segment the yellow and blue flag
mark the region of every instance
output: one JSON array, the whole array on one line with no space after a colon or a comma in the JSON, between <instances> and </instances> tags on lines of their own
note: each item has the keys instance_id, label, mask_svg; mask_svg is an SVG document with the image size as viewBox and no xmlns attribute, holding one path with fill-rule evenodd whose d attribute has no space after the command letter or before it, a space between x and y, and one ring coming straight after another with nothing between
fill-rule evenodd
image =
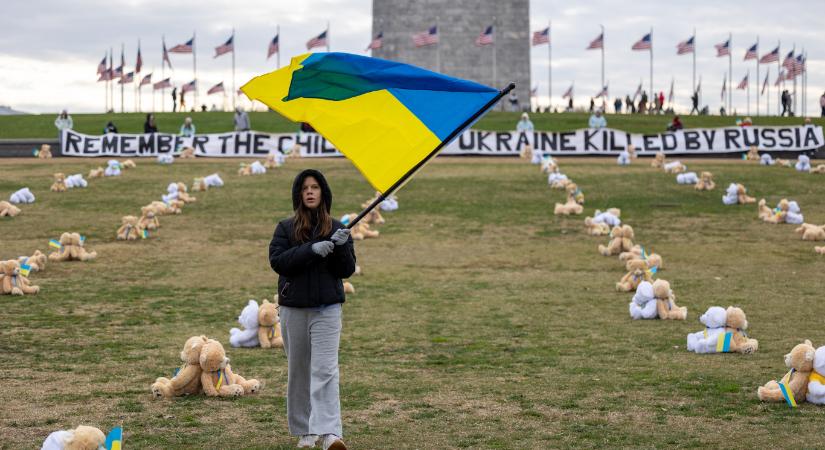
<instances>
[{"instance_id":1,"label":"yellow and blue flag","mask_svg":"<svg viewBox=\"0 0 825 450\"><path fill-rule=\"evenodd\" d=\"M121 450L122 446L122 427L114 427L109 433L106 438L105 445L106 450Z\"/></svg>"},{"instance_id":2,"label":"yellow and blue flag","mask_svg":"<svg viewBox=\"0 0 825 450\"><path fill-rule=\"evenodd\" d=\"M62 248L62 246L58 240L52 239L49 241L49 245L54 248L58 249L58 250Z\"/></svg>"},{"instance_id":3,"label":"yellow and blue flag","mask_svg":"<svg viewBox=\"0 0 825 450\"><path fill-rule=\"evenodd\" d=\"M25 263L20 266L20 274L27 277L29 275L31 268L31 266Z\"/></svg>"},{"instance_id":4,"label":"yellow and blue flag","mask_svg":"<svg viewBox=\"0 0 825 450\"><path fill-rule=\"evenodd\" d=\"M240 88L251 99L260 101L292 121L308 123L351 160L376 190L385 193L403 177L421 166L439 146L456 136L461 126L495 104L495 99L503 94L493 88L470 81L447 76L402 63L344 53L310 53L292 58L288 66L253 79Z\"/></svg>"},{"instance_id":5,"label":"yellow and blue flag","mask_svg":"<svg viewBox=\"0 0 825 450\"><path fill-rule=\"evenodd\" d=\"M730 345L732 337L732 332L724 332L726 333L720 333L717 337L716 353L730 352Z\"/></svg>"}]
</instances>

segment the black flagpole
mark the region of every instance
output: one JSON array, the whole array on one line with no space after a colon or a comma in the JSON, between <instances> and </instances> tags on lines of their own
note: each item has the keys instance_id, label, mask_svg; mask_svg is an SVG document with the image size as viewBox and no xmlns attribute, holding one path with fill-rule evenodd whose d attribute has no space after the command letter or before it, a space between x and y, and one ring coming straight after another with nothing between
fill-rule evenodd
<instances>
[{"instance_id":1,"label":"black flagpole","mask_svg":"<svg viewBox=\"0 0 825 450\"><path fill-rule=\"evenodd\" d=\"M515 88L515 83L511 82L507 87L502 90L491 100L458 127L432 151L405 174L394 184L383 193L382 193L354 219L347 224L347 228L351 228L396 190L401 187L404 183L440 151L446 144L450 142L461 132L475 121L502 98Z\"/></svg>"}]
</instances>

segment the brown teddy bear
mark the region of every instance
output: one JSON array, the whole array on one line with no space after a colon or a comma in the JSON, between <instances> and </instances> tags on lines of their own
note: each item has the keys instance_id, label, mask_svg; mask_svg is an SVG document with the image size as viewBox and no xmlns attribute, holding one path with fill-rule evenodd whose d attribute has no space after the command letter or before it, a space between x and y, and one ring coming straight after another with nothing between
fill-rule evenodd
<instances>
[{"instance_id":1,"label":"brown teddy bear","mask_svg":"<svg viewBox=\"0 0 825 450\"><path fill-rule=\"evenodd\" d=\"M624 231L622 226L614 226L610 232L610 240L607 246L601 245L598 246L598 250L600 254L604 256L608 256L619 255L622 251L623 241L622 243Z\"/></svg>"},{"instance_id":2,"label":"brown teddy bear","mask_svg":"<svg viewBox=\"0 0 825 450\"><path fill-rule=\"evenodd\" d=\"M809 172L810 173L821 173L819 174L825 173L825 164L820 164L812 168Z\"/></svg>"},{"instance_id":3,"label":"brown teddy bear","mask_svg":"<svg viewBox=\"0 0 825 450\"><path fill-rule=\"evenodd\" d=\"M83 247L84 241L78 233L63 233L60 238L59 242L59 246L56 251L49 254L48 259L54 261L68 261L72 260L87 261L94 259L97 255L96 251L89 252Z\"/></svg>"},{"instance_id":4,"label":"brown teddy bear","mask_svg":"<svg viewBox=\"0 0 825 450\"><path fill-rule=\"evenodd\" d=\"M355 289L353 285L348 281L344 281L343 283L343 287L345 294L353 294L355 293Z\"/></svg>"},{"instance_id":5,"label":"brown teddy bear","mask_svg":"<svg viewBox=\"0 0 825 450\"><path fill-rule=\"evenodd\" d=\"M643 260L647 263L648 268L652 270L655 266L656 271L663 269L663 259L658 253L648 253L645 251L643 256L643 251L640 245L634 245L630 251L619 253L619 260L625 262L636 259Z\"/></svg>"},{"instance_id":6,"label":"brown teddy bear","mask_svg":"<svg viewBox=\"0 0 825 450\"><path fill-rule=\"evenodd\" d=\"M795 230L796 233L801 235L802 240L821 241L825 240L825 226L820 226L812 224L803 223L802 225Z\"/></svg>"},{"instance_id":7,"label":"brown teddy bear","mask_svg":"<svg viewBox=\"0 0 825 450\"><path fill-rule=\"evenodd\" d=\"M762 217L764 222L775 224L784 223L790 208L790 202L786 199L782 198L779 202L776 209L772 210L767 209L770 213L766 215L765 211L760 206L759 212L759 216Z\"/></svg>"},{"instance_id":8,"label":"brown teddy bear","mask_svg":"<svg viewBox=\"0 0 825 450\"><path fill-rule=\"evenodd\" d=\"M699 181L694 185L695 189L701 191L705 190L709 191L715 189L715 184L713 180L713 176L711 172L703 171L701 174Z\"/></svg>"},{"instance_id":9,"label":"brown teddy bear","mask_svg":"<svg viewBox=\"0 0 825 450\"><path fill-rule=\"evenodd\" d=\"M14 217L18 215L21 211L18 207L6 201L0 201L0 217Z\"/></svg>"},{"instance_id":10,"label":"brown teddy bear","mask_svg":"<svg viewBox=\"0 0 825 450\"><path fill-rule=\"evenodd\" d=\"M151 387L152 394L154 398L168 398L172 397L196 394L201 393L201 376L202 372L200 364L200 356L202 348L207 342L207 336L191 336L185 343L183 349L180 353L180 358L183 364L175 373L172 379L161 377L157 378Z\"/></svg>"},{"instance_id":11,"label":"brown teddy bear","mask_svg":"<svg viewBox=\"0 0 825 450\"><path fill-rule=\"evenodd\" d=\"M188 147L184 147L186 148L183 148L179 155L179 158L184 159L191 159L196 157L194 148Z\"/></svg>"},{"instance_id":12,"label":"brown teddy bear","mask_svg":"<svg viewBox=\"0 0 825 450\"><path fill-rule=\"evenodd\" d=\"M550 188L553 189L561 190L565 190L570 183L573 181L565 177L562 178L558 178L556 179L551 183L550 184Z\"/></svg>"},{"instance_id":13,"label":"brown teddy bear","mask_svg":"<svg viewBox=\"0 0 825 450\"><path fill-rule=\"evenodd\" d=\"M662 166L665 172L669 174L678 174L687 171L687 167L679 161L674 161L669 163L666 163Z\"/></svg>"},{"instance_id":14,"label":"brown teddy bear","mask_svg":"<svg viewBox=\"0 0 825 450\"><path fill-rule=\"evenodd\" d=\"M139 240L143 235L143 229L139 227L138 218L134 216L122 216L122 225L118 229L116 235L116 240Z\"/></svg>"},{"instance_id":15,"label":"brown teddy bear","mask_svg":"<svg viewBox=\"0 0 825 450\"><path fill-rule=\"evenodd\" d=\"M380 232L376 230L371 230L370 225L363 220L360 220L356 225L351 228L351 236L353 240L362 240L368 238L375 238L379 236ZM349 214L344 217L350 221L354 220L357 216L357 214Z\"/></svg>"},{"instance_id":16,"label":"brown teddy bear","mask_svg":"<svg viewBox=\"0 0 825 450\"><path fill-rule=\"evenodd\" d=\"M41 159L48 159L53 157L52 153L50 149L50 145L46 144L42 144L41 147L37 153L37 157Z\"/></svg>"},{"instance_id":17,"label":"brown teddy bear","mask_svg":"<svg viewBox=\"0 0 825 450\"><path fill-rule=\"evenodd\" d=\"M573 200L573 201L568 200L567 203L562 204L560 203L555 203L554 211L554 215L579 215L583 213L583 206Z\"/></svg>"},{"instance_id":18,"label":"brown teddy bear","mask_svg":"<svg viewBox=\"0 0 825 450\"><path fill-rule=\"evenodd\" d=\"M737 184L737 196L739 204L748 204L756 202L755 198L747 195L747 189L741 184Z\"/></svg>"},{"instance_id":19,"label":"brown teddy bear","mask_svg":"<svg viewBox=\"0 0 825 450\"><path fill-rule=\"evenodd\" d=\"M251 176L252 174L252 170L251 166L245 163L240 163L240 167L238 171L238 175L243 176Z\"/></svg>"},{"instance_id":20,"label":"brown teddy bear","mask_svg":"<svg viewBox=\"0 0 825 450\"><path fill-rule=\"evenodd\" d=\"M774 214L774 211L766 205L766 201L763 197L758 203L758 218L764 221L770 221Z\"/></svg>"},{"instance_id":21,"label":"brown teddy bear","mask_svg":"<svg viewBox=\"0 0 825 450\"><path fill-rule=\"evenodd\" d=\"M635 234L633 229L630 225L624 224L626 225L622 225L622 243L620 252L631 251L634 246L633 241Z\"/></svg>"},{"instance_id":22,"label":"brown teddy bear","mask_svg":"<svg viewBox=\"0 0 825 450\"><path fill-rule=\"evenodd\" d=\"M280 167L281 165L280 161L275 153L269 153L265 159L264 164L263 164L266 169L272 169Z\"/></svg>"},{"instance_id":23,"label":"brown teddy bear","mask_svg":"<svg viewBox=\"0 0 825 450\"><path fill-rule=\"evenodd\" d=\"M121 163L121 168L125 170L125 169L129 169L137 167L133 160L129 159L128 159Z\"/></svg>"},{"instance_id":24,"label":"brown teddy bear","mask_svg":"<svg viewBox=\"0 0 825 450\"><path fill-rule=\"evenodd\" d=\"M258 340L262 348L283 347L283 341L279 317L279 312L277 303L270 303L268 300L264 299L258 310Z\"/></svg>"},{"instance_id":25,"label":"brown teddy bear","mask_svg":"<svg viewBox=\"0 0 825 450\"><path fill-rule=\"evenodd\" d=\"M197 177L199 178L194 178L194 179L192 187L192 191L199 192L205 191L208 190L208 186L205 182L203 177Z\"/></svg>"},{"instance_id":26,"label":"brown teddy bear","mask_svg":"<svg viewBox=\"0 0 825 450\"><path fill-rule=\"evenodd\" d=\"M295 143L288 151L286 157L291 159L296 158L301 158L301 148L302 148L301 144L297 143Z\"/></svg>"},{"instance_id":27,"label":"brown teddy bear","mask_svg":"<svg viewBox=\"0 0 825 450\"><path fill-rule=\"evenodd\" d=\"M176 183L178 190L178 199L186 203L193 203L197 201L197 198L188 194L187 186L181 182Z\"/></svg>"},{"instance_id":28,"label":"brown teddy bear","mask_svg":"<svg viewBox=\"0 0 825 450\"><path fill-rule=\"evenodd\" d=\"M756 352L758 348L758 340L749 338L745 330L749 327L744 311L740 308L731 306L726 309L726 317L725 332L732 334L729 350L731 352L737 352L745 354L750 354Z\"/></svg>"},{"instance_id":29,"label":"brown teddy bear","mask_svg":"<svg viewBox=\"0 0 825 450\"><path fill-rule=\"evenodd\" d=\"M154 214L162 216L164 215L181 214L180 206L184 203L177 200L173 200L167 204L161 201L154 201L146 206L151 209L156 213Z\"/></svg>"},{"instance_id":30,"label":"brown teddy bear","mask_svg":"<svg viewBox=\"0 0 825 450\"><path fill-rule=\"evenodd\" d=\"M668 281L662 279L658 279L653 284L654 297L657 302L657 311L659 319L680 320L685 320L687 316L687 308L678 306L675 302L675 296Z\"/></svg>"},{"instance_id":31,"label":"brown teddy bear","mask_svg":"<svg viewBox=\"0 0 825 450\"><path fill-rule=\"evenodd\" d=\"M232 371L231 366L227 363L226 370L226 375L233 385L238 385L242 387L244 395L253 394L259 392L262 386L260 382L256 379L247 380L239 374Z\"/></svg>"},{"instance_id":32,"label":"brown teddy bear","mask_svg":"<svg viewBox=\"0 0 825 450\"><path fill-rule=\"evenodd\" d=\"M373 208L363 219L366 223L371 224L384 224L385 220L381 214L378 208Z\"/></svg>"},{"instance_id":33,"label":"brown teddy bear","mask_svg":"<svg viewBox=\"0 0 825 450\"><path fill-rule=\"evenodd\" d=\"M654 158L651 162L651 167L656 168L661 168L663 167L665 163L666 157L664 153L660 151L661 152L657 152Z\"/></svg>"},{"instance_id":34,"label":"brown teddy bear","mask_svg":"<svg viewBox=\"0 0 825 450\"><path fill-rule=\"evenodd\" d=\"M241 396L244 392L244 387L239 384L232 383L233 378L229 369L229 360L226 356L223 346L216 340L209 339L203 345L199 357L199 364L201 371L200 380L203 391L207 396L234 397Z\"/></svg>"},{"instance_id":35,"label":"brown teddy bear","mask_svg":"<svg viewBox=\"0 0 825 450\"><path fill-rule=\"evenodd\" d=\"M794 166L793 162L789 160L785 159L777 158L775 161L775 165L789 168Z\"/></svg>"},{"instance_id":36,"label":"brown teddy bear","mask_svg":"<svg viewBox=\"0 0 825 450\"><path fill-rule=\"evenodd\" d=\"M791 370L780 380L792 394L796 403L800 403L805 401L809 382L809 377L813 369L813 364L815 353L815 349L810 340L806 339L803 343L795 345L789 354L784 355L785 365ZM766 402L784 402L785 398L777 380L771 380L764 385L758 388L757 393L759 400Z\"/></svg>"},{"instance_id":37,"label":"brown teddy bear","mask_svg":"<svg viewBox=\"0 0 825 450\"><path fill-rule=\"evenodd\" d=\"M30 272L35 272L44 270L48 259L46 255L38 250L36 250L31 256L27 257L23 256L17 259L20 265L27 264L30 268Z\"/></svg>"},{"instance_id":38,"label":"brown teddy bear","mask_svg":"<svg viewBox=\"0 0 825 450\"><path fill-rule=\"evenodd\" d=\"M88 178L103 178L105 173L105 169L104 168L99 166L95 169L91 169L88 175Z\"/></svg>"},{"instance_id":39,"label":"brown teddy bear","mask_svg":"<svg viewBox=\"0 0 825 450\"><path fill-rule=\"evenodd\" d=\"M653 282L652 273L648 268L646 261L639 259L633 259L626 262L626 268L628 272L622 277L620 281L616 283L616 290L620 292L626 292L635 291L639 284L643 281Z\"/></svg>"},{"instance_id":40,"label":"brown teddy bear","mask_svg":"<svg viewBox=\"0 0 825 450\"><path fill-rule=\"evenodd\" d=\"M759 156L758 150L756 146L751 146L749 149L748 153L746 155L746 160L749 161L760 161L760 154Z\"/></svg>"},{"instance_id":41,"label":"brown teddy bear","mask_svg":"<svg viewBox=\"0 0 825 450\"><path fill-rule=\"evenodd\" d=\"M825 246L816 246L814 247L815 253L822 255L825 255Z\"/></svg>"},{"instance_id":42,"label":"brown teddy bear","mask_svg":"<svg viewBox=\"0 0 825 450\"><path fill-rule=\"evenodd\" d=\"M0 294L7 295L33 295L39 292L39 286L30 285L28 278L20 273L20 266L17 260L0 261Z\"/></svg>"},{"instance_id":43,"label":"brown teddy bear","mask_svg":"<svg viewBox=\"0 0 825 450\"><path fill-rule=\"evenodd\" d=\"M595 236L601 236L606 235L610 233L610 227L605 223L593 223L593 217L586 217L584 223L585 221L585 230L588 235Z\"/></svg>"},{"instance_id":44,"label":"brown teddy bear","mask_svg":"<svg viewBox=\"0 0 825 450\"><path fill-rule=\"evenodd\" d=\"M65 175L62 173L54 173L53 176L54 181L50 188L51 192L66 192L67 188L65 182Z\"/></svg>"},{"instance_id":45,"label":"brown teddy bear","mask_svg":"<svg viewBox=\"0 0 825 450\"><path fill-rule=\"evenodd\" d=\"M145 206L140 209L142 214L139 220L138 225L139 228L148 230L153 231L159 229L159 221L154 209L155 208Z\"/></svg>"}]
</instances>

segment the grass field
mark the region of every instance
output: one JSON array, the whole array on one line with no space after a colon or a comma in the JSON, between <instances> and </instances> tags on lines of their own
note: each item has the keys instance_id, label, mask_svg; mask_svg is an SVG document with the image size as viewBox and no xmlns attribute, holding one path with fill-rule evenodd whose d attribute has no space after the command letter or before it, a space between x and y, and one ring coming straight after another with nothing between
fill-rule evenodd
<instances>
[{"instance_id":1,"label":"grass field","mask_svg":"<svg viewBox=\"0 0 825 450\"><path fill-rule=\"evenodd\" d=\"M156 113L156 122L160 132L178 133L185 117L191 115L199 133L215 133L231 131L233 126L233 113L215 112L199 113ZM27 138L57 139L54 124L55 115L0 116L0 139ZM74 128L78 132L95 135L102 134L103 128L110 119L116 124L120 133L142 133L146 114L127 113L123 114L73 114ZM672 118L668 116L626 115L607 114L607 119L610 127L630 132L651 133L664 131ZM531 118L537 130L562 131L586 128L589 115L583 113L531 114ZM297 130L297 125L272 112L251 112L250 119L253 130L268 132L291 132ZM475 128L494 131L512 131L521 114L506 112L491 112L476 124ZM736 117L704 116L682 116L684 125L689 128L734 126ZM796 117L754 117L754 125L800 125L803 119ZM825 120L815 117L814 123L825 126Z\"/></svg>"},{"instance_id":2,"label":"grass field","mask_svg":"<svg viewBox=\"0 0 825 450\"><path fill-rule=\"evenodd\" d=\"M813 254L813 243L800 241L790 225L766 225L756 218L756 206L722 206L722 187L735 180L772 204L785 196L798 200L808 222L825 224L825 177L729 160L687 160L690 170L712 170L719 186L714 192L697 192L641 161L619 168L612 159L562 159L561 168L586 194L586 215L596 208L620 207L624 222L635 226L637 241L663 255L665 267L659 276L671 282L679 304L689 308L688 321L630 321L627 305L632 295L615 293L614 284L625 272L616 258L600 257L595 248L608 239L585 236L581 217L554 218L551 208L564 194L549 190L537 167L515 159L445 158L433 162L399 193L400 209L387 215L379 238L356 243L356 254L365 274L352 280L358 292L347 298L341 347L341 396L346 441L354 449L530 448L808 448L821 446L825 409L806 404L792 411L783 404L761 404L756 397L757 386L786 373L782 356L805 337L822 346L824 258ZM89 263L51 263L30 278L43 289L37 297L3 297L0 354L4 354L0 448L37 448L51 431L87 423L105 430L123 424L126 448L192 448L291 449L296 441L287 435L285 404L286 362L282 351L228 348L228 330L249 298L273 297L277 277L269 268L265 252L276 220L290 215L289 185L298 169L317 166L329 177L335 196L333 215L354 212L373 191L346 160L289 160L285 166L261 177L236 177L238 161L196 160L161 166L145 159L116 179L90 180L89 187L60 194L48 192L52 172L85 173L99 161L57 160L0 159L0 198L25 184L38 198L15 219L0 218L0 260L47 249L48 240L65 231L82 232L99 258ZM205 334L224 342L235 371L266 383L260 395L228 400L193 397L154 402L148 387L157 376L171 376L186 337ZM114 241L121 217L160 197L168 183L216 172L222 173L226 186L203 193L180 216L161 217L161 231L148 241L125 243ZM756 355L697 355L685 351L685 334L703 329L697 318L711 305L740 305L748 315L750 336L761 341Z\"/></svg>"}]
</instances>

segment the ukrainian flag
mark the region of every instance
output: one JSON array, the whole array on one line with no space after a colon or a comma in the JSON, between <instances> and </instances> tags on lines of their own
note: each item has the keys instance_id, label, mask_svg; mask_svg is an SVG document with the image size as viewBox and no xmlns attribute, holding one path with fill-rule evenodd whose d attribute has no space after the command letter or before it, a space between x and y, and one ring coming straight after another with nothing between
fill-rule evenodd
<instances>
[{"instance_id":1,"label":"ukrainian flag","mask_svg":"<svg viewBox=\"0 0 825 450\"><path fill-rule=\"evenodd\" d=\"M122 427L114 427L106 437L105 446L106 450L121 450L122 446Z\"/></svg>"},{"instance_id":2,"label":"ukrainian flag","mask_svg":"<svg viewBox=\"0 0 825 450\"><path fill-rule=\"evenodd\" d=\"M447 76L402 63L344 53L310 53L292 58L290 65L268 74L256 77L240 88L251 99L258 100L293 121L308 123L353 162L375 189L383 193L430 156L445 141L473 116L494 105L494 98L502 96L498 90L473 82Z\"/></svg>"}]
</instances>

